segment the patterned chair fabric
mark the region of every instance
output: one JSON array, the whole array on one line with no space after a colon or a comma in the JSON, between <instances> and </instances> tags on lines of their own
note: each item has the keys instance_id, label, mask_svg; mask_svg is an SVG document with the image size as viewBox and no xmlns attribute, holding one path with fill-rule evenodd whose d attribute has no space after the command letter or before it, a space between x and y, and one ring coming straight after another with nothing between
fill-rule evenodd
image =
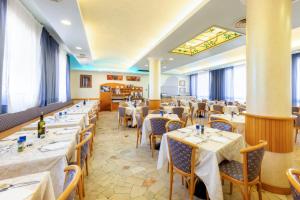
<instances>
[{"instance_id":1,"label":"patterned chair fabric","mask_svg":"<svg viewBox=\"0 0 300 200\"><path fill-rule=\"evenodd\" d=\"M119 117L125 117L126 108L124 107L119 107L118 109L119 113Z\"/></svg>"},{"instance_id":2,"label":"patterned chair fabric","mask_svg":"<svg viewBox=\"0 0 300 200\"><path fill-rule=\"evenodd\" d=\"M82 166L80 166L82 169L83 165L84 164L89 152L89 147L90 141L88 141L81 147L80 152L80 165ZM88 136L92 133L88 132L84 135L84 139L88 137Z\"/></svg>"},{"instance_id":3,"label":"patterned chair fabric","mask_svg":"<svg viewBox=\"0 0 300 200\"><path fill-rule=\"evenodd\" d=\"M200 111L201 110L205 110L206 108L206 103L202 102L201 102L199 103L198 104L198 110Z\"/></svg>"},{"instance_id":4,"label":"patterned chair fabric","mask_svg":"<svg viewBox=\"0 0 300 200\"><path fill-rule=\"evenodd\" d=\"M223 106L221 105L213 105L213 110L216 111L223 113Z\"/></svg>"},{"instance_id":5,"label":"patterned chair fabric","mask_svg":"<svg viewBox=\"0 0 300 200\"><path fill-rule=\"evenodd\" d=\"M230 105L230 106L234 104L232 101L230 101L226 103L228 104L226 105Z\"/></svg>"},{"instance_id":6,"label":"patterned chair fabric","mask_svg":"<svg viewBox=\"0 0 300 200\"><path fill-rule=\"evenodd\" d=\"M74 179L76 172L75 170L71 170L67 172L64 185L63 189L65 190L69 185L72 181ZM73 200L75 198L76 192L77 191L73 190L68 197L67 200Z\"/></svg>"},{"instance_id":7,"label":"patterned chair fabric","mask_svg":"<svg viewBox=\"0 0 300 200\"><path fill-rule=\"evenodd\" d=\"M151 118L150 121L152 133L154 135L164 135L162 134L166 133L166 125L169 120L170 119L164 118Z\"/></svg>"},{"instance_id":8,"label":"patterned chair fabric","mask_svg":"<svg viewBox=\"0 0 300 200\"><path fill-rule=\"evenodd\" d=\"M182 128L182 124L183 125L181 121L173 120L170 121L166 124L168 131L172 131Z\"/></svg>"},{"instance_id":9,"label":"patterned chair fabric","mask_svg":"<svg viewBox=\"0 0 300 200\"><path fill-rule=\"evenodd\" d=\"M142 106L142 114L144 118L148 115L149 111L149 107L148 106L144 106L143 108Z\"/></svg>"},{"instance_id":10,"label":"patterned chair fabric","mask_svg":"<svg viewBox=\"0 0 300 200\"><path fill-rule=\"evenodd\" d=\"M297 191L295 187L291 184L290 183L291 191L292 195L294 200L300 200L300 192ZM300 185L300 183L299 176L295 174L293 174L293 176L297 181Z\"/></svg>"},{"instance_id":11,"label":"patterned chair fabric","mask_svg":"<svg viewBox=\"0 0 300 200\"><path fill-rule=\"evenodd\" d=\"M262 161L264 154L264 148L261 148L247 153L247 161L248 181L252 181L259 176ZM231 161L225 160L219 165L220 171L238 180L243 181L244 181L243 172L243 164L233 160Z\"/></svg>"},{"instance_id":12,"label":"patterned chair fabric","mask_svg":"<svg viewBox=\"0 0 300 200\"><path fill-rule=\"evenodd\" d=\"M143 120L142 119L142 115L141 114L137 114L136 117L137 124L137 128L141 129L142 127Z\"/></svg>"},{"instance_id":13,"label":"patterned chair fabric","mask_svg":"<svg viewBox=\"0 0 300 200\"><path fill-rule=\"evenodd\" d=\"M191 169L192 151L192 147L191 147L188 145L178 141L171 138L168 138L169 150L170 154L173 164L177 169L181 170L186 173L191 173Z\"/></svg>"},{"instance_id":14,"label":"patterned chair fabric","mask_svg":"<svg viewBox=\"0 0 300 200\"><path fill-rule=\"evenodd\" d=\"M211 121L211 128L219 129L219 130L231 132L232 131L232 127L231 124L225 123L227 122L218 121ZM212 120L212 118L210 119Z\"/></svg>"},{"instance_id":15,"label":"patterned chair fabric","mask_svg":"<svg viewBox=\"0 0 300 200\"><path fill-rule=\"evenodd\" d=\"M173 115L174 114L178 114L176 115L180 118L182 118L182 115L184 111L184 108L182 107L176 107L172 108Z\"/></svg>"},{"instance_id":16,"label":"patterned chair fabric","mask_svg":"<svg viewBox=\"0 0 300 200\"><path fill-rule=\"evenodd\" d=\"M41 112L43 112L45 114L55 111L71 104L72 104L72 101L67 101L69 102L59 103L54 103L44 107L37 107L31 108L27 110L15 113L11 113L3 114L0 115L0 132L7 130L16 126L24 123L36 118L40 116Z\"/></svg>"}]
</instances>

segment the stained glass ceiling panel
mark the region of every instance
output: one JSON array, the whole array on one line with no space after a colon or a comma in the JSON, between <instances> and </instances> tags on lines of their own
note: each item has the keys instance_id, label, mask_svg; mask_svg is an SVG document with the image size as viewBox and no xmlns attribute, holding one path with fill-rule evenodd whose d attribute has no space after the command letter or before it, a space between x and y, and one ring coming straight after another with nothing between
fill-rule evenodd
<instances>
[{"instance_id":1,"label":"stained glass ceiling panel","mask_svg":"<svg viewBox=\"0 0 300 200\"><path fill-rule=\"evenodd\" d=\"M192 56L206 50L222 44L226 42L242 36L242 34L240 33L224 29L216 26L213 26L208 29L202 33L198 35L192 39L188 41L171 51L173 53L188 55Z\"/></svg>"}]
</instances>

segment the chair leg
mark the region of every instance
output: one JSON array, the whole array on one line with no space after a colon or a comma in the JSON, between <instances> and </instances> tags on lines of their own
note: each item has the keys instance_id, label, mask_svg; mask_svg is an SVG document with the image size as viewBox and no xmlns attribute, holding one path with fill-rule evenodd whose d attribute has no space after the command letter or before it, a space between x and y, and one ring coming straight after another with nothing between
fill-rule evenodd
<instances>
[{"instance_id":1,"label":"chair leg","mask_svg":"<svg viewBox=\"0 0 300 200\"><path fill-rule=\"evenodd\" d=\"M81 180L82 186L82 196L85 197L85 191L84 178L84 174L83 172L81 176L82 182Z\"/></svg>"},{"instance_id":2,"label":"chair leg","mask_svg":"<svg viewBox=\"0 0 300 200\"><path fill-rule=\"evenodd\" d=\"M248 190L248 186L246 185L244 185L244 192L243 190L244 196L244 200L250 200L250 196Z\"/></svg>"},{"instance_id":3,"label":"chair leg","mask_svg":"<svg viewBox=\"0 0 300 200\"><path fill-rule=\"evenodd\" d=\"M184 177L182 175L181 180L183 186L184 184Z\"/></svg>"},{"instance_id":4,"label":"chair leg","mask_svg":"<svg viewBox=\"0 0 300 200\"><path fill-rule=\"evenodd\" d=\"M88 164L89 166L88 161L88 157L86 157L85 161L86 175L87 177L89 175Z\"/></svg>"},{"instance_id":5,"label":"chair leg","mask_svg":"<svg viewBox=\"0 0 300 200\"><path fill-rule=\"evenodd\" d=\"M295 140L295 144L297 141L298 129L296 129Z\"/></svg>"},{"instance_id":6,"label":"chair leg","mask_svg":"<svg viewBox=\"0 0 300 200\"><path fill-rule=\"evenodd\" d=\"M140 134L139 133L139 129L137 129L137 137L136 144L136 148L138 148L139 138Z\"/></svg>"},{"instance_id":7,"label":"chair leg","mask_svg":"<svg viewBox=\"0 0 300 200\"><path fill-rule=\"evenodd\" d=\"M83 200L83 194L82 181L80 177L79 183L77 187L78 192L79 200Z\"/></svg>"},{"instance_id":8,"label":"chair leg","mask_svg":"<svg viewBox=\"0 0 300 200\"><path fill-rule=\"evenodd\" d=\"M230 190L229 194L231 195L232 194L233 186L232 182L230 182Z\"/></svg>"},{"instance_id":9,"label":"chair leg","mask_svg":"<svg viewBox=\"0 0 300 200\"><path fill-rule=\"evenodd\" d=\"M174 167L170 166L170 183L169 196L169 200L173 199L172 198L173 183L173 168Z\"/></svg>"},{"instance_id":10,"label":"chair leg","mask_svg":"<svg viewBox=\"0 0 300 200\"><path fill-rule=\"evenodd\" d=\"M151 133L149 136L150 147L150 151L152 148L152 144Z\"/></svg>"},{"instance_id":11,"label":"chair leg","mask_svg":"<svg viewBox=\"0 0 300 200\"><path fill-rule=\"evenodd\" d=\"M192 200L193 200L194 192L194 187L195 181L194 176L191 176L190 180L189 189L189 199Z\"/></svg>"},{"instance_id":12,"label":"chair leg","mask_svg":"<svg viewBox=\"0 0 300 200\"><path fill-rule=\"evenodd\" d=\"M262 186L260 182L257 184L257 188L259 200L262 200L262 194L261 190Z\"/></svg>"},{"instance_id":13,"label":"chair leg","mask_svg":"<svg viewBox=\"0 0 300 200\"><path fill-rule=\"evenodd\" d=\"M154 136L151 135L151 139L152 147L151 146L152 154L152 159L154 156L154 151L155 145Z\"/></svg>"}]
</instances>

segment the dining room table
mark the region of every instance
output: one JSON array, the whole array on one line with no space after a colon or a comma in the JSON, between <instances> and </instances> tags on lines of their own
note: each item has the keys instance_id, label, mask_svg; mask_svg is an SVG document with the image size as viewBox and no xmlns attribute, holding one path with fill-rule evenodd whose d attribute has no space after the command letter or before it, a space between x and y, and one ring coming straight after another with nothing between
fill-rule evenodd
<instances>
[{"instance_id":1,"label":"dining room table","mask_svg":"<svg viewBox=\"0 0 300 200\"><path fill-rule=\"evenodd\" d=\"M196 145L198 148L196 152L196 157L197 159L195 169L195 174L202 180L205 185L209 195L209 199L219 200L223 200L222 185L219 170L219 165L222 161L227 160L232 160L241 161L240 150L245 146L243 138L240 134L233 133L210 128L206 126L203 134L197 132L195 125L184 128L169 132L163 135L161 142L158 158L157 165L157 169L161 169L164 165L166 163L170 160L169 157L167 138L168 134L169 135L178 139L183 140Z\"/></svg>"},{"instance_id":2,"label":"dining room table","mask_svg":"<svg viewBox=\"0 0 300 200\"><path fill-rule=\"evenodd\" d=\"M152 132L150 120L151 118L162 117L166 118L170 120L180 120L177 114L162 114L164 115L158 114L148 114L145 118L143 122L142 128L142 132L141 145L146 145L147 143L147 137L148 139L151 132Z\"/></svg>"},{"instance_id":3,"label":"dining room table","mask_svg":"<svg viewBox=\"0 0 300 200\"><path fill-rule=\"evenodd\" d=\"M142 112L142 106L137 106L129 105L123 108L125 108L125 114L131 116L132 118L132 127L135 127L137 124L136 116L137 114ZM119 117L119 112L118 114L118 119Z\"/></svg>"},{"instance_id":4,"label":"dining room table","mask_svg":"<svg viewBox=\"0 0 300 200\"><path fill-rule=\"evenodd\" d=\"M210 118L217 118L223 120L229 121L233 126L236 132L244 135L245 131L245 116L243 115L238 114L234 114L233 116L230 114L214 114L210 115Z\"/></svg>"},{"instance_id":5,"label":"dining room table","mask_svg":"<svg viewBox=\"0 0 300 200\"><path fill-rule=\"evenodd\" d=\"M80 114L68 115L61 112L59 112L52 116L48 116L44 118L45 123L45 127L48 129L53 128L60 128L69 127L80 126L82 131L86 126L90 125L89 124L85 119L85 115L84 114ZM37 129L38 124L39 120L36 121L23 127L22 130L33 130Z\"/></svg>"},{"instance_id":6,"label":"dining room table","mask_svg":"<svg viewBox=\"0 0 300 200\"><path fill-rule=\"evenodd\" d=\"M32 174L1 180L0 181L0 199L3 200L56 200L55 195L54 193L52 181L50 176L50 172L46 171L47 172L44 172Z\"/></svg>"},{"instance_id":7,"label":"dining room table","mask_svg":"<svg viewBox=\"0 0 300 200\"><path fill-rule=\"evenodd\" d=\"M64 168L68 166L68 163L74 161L76 158L76 146L79 141L79 134L81 129L78 125L77 127L70 127L51 129L46 129L46 133L45 138L41 139L37 137L37 131L35 130L20 131L0 140L0 180L4 179L13 178L18 176L47 171L51 172L50 173L53 186L56 199L62 191L64 183ZM21 137L27 136L24 146L24 150L20 152L19 151L17 140Z\"/></svg>"},{"instance_id":8,"label":"dining room table","mask_svg":"<svg viewBox=\"0 0 300 200\"><path fill-rule=\"evenodd\" d=\"M165 112L170 114L173 113L173 108L180 107L184 109L184 112L182 113L189 113L190 109L189 106L171 106L167 105L169 106L162 106L162 107ZM194 112L193 114L195 114ZM195 113L195 110L194 111Z\"/></svg>"}]
</instances>

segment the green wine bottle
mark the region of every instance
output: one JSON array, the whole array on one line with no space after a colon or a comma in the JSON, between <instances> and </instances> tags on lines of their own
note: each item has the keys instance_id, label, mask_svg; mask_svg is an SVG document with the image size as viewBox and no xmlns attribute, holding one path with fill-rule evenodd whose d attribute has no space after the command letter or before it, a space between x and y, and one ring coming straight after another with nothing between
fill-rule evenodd
<instances>
[{"instance_id":1,"label":"green wine bottle","mask_svg":"<svg viewBox=\"0 0 300 200\"><path fill-rule=\"evenodd\" d=\"M44 138L45 136L45 123L43 113L43 111L40 116L40 121L38 123L38 138Z\"/></svg>"}]
</instances>

